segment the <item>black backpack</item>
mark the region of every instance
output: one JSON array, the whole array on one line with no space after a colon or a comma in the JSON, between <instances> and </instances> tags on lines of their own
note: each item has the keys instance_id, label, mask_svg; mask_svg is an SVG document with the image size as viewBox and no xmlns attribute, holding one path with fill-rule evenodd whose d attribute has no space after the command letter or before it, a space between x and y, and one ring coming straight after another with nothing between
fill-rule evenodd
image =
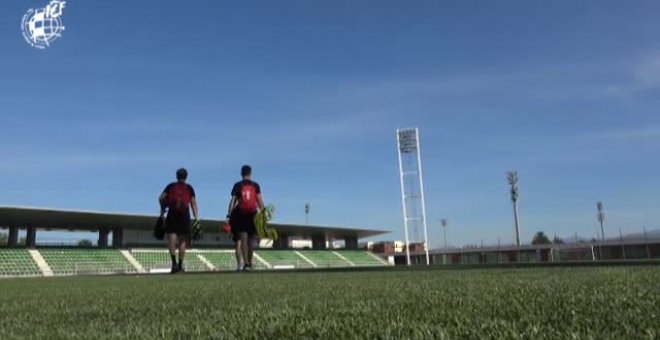
<instances>
[{"instance_id":1,"label":"black backpack","mask_svg":"<svg viewBox=\"0 0 660 340\"><path fill-rule=\"evenodd\" d=\"M154 237L158 240L163 240L165 235L165 222L163 217L159 217L154 226L154 230L153 233Z\"/></svg>"}]
</instances>

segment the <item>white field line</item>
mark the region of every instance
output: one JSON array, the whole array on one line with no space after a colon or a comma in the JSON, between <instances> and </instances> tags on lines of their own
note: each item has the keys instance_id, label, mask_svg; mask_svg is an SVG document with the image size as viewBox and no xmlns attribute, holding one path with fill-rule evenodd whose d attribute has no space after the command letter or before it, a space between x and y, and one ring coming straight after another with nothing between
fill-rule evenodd
<instances>
[{"instance_id":1,"label":"white field line","mask_svg":"<svg viewBox=\"0 0 660 340\"><path fill-rule=\"evenodd\" d=\"M389 265L389 263L385 261L385 260L378 256L370 252L366 252L374 258L378 260L381 263L385 265Z\"/></svg>"},{"instance_id":2,"label":"white field line","mask_svg":"<svg viewBox=\"0 0 660 340\"><path fill-rule=\"evenodd\" d=\"M128 250L120 250L121 254L129 261L138 272L139 273L145 273L146 271L142 265L132 256Z\"/></svg>"},{"instance_id":3,"label":"white field line","mask_svg":"<svg viewBox=\"0 0 660 340\"><path fill-rule=\"evenodd\" d=\"M54 276L54 274L52 270L48 264L42 256L38 250L34 249L27 250L35 262L38 266L42 273L44 277L50 277Z\"/></svg>"},{"instance_id":4,"label":"white field line","mask_svg":"<svg viewBox=\"0 0 660 340\"><path fill-rule=\"evenodd\" d=\"M259 256L255 251L253 254L253 255L255 258L268 268L271 269L273 268L272 265Z\"/></svg>"},{"instance_id":5,"label":"white field line","mask_svg":"<svg viewBox=\"0 0 660 340\"><path fill-rule=\"evenodd\" d=\"M352 262L350 261L342 255L335 251L331 252L340 258L345 261L351 266L357 266Z\"/></svg>"},{"instance_id":6,"label":"white field line","mask_svg":"<svg viewBox=\"0 0 660 340\"><path fill-rule=\"evenodd\" d=\"M206 259L203 255L197 254L197 258L209 268L207 269L214 271L218 270L218 268L214 266L211 262Z\"/></svg>"},{"instance_id":7,"label":"white field line","mask_svg":"<svg viewBox=\"0 0 660 340\"><path fill-rule=\"evenodd\" d=\"M316 268L318 267L316 263L315 263L298 251L294 251L295 253L311 265L312 265L312 267Z\"/></svg>"}]
</instances>

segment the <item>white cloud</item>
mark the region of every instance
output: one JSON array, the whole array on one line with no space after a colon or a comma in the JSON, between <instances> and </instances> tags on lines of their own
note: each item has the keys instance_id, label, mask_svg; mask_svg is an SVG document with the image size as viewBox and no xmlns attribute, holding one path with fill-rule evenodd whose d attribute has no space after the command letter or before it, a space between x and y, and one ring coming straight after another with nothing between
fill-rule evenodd
<instances>
[{"instance_id":1,"label":"white cloud","mask_svg":"<svg viewBox=\"0 0 660 340\"><path fill-rule=\"evenodd\" d=\"M628 100L632 100L641 92L658 89L660 86L660 52L654 52L618 67L620 69L622 69L622 78L618 82L614 82L607 84L604 89L604 94Z\"/></svg>"},{"instance_id":2,"label":"white cloud","mask_svg":"<svg viewBox=\"0 0 660 340\"><path fill-rule=\"evenodd\" d=\"M650 126L648 127L642 127L620 130L591 134L587 135L587 139L599 141L611 141L616 142L637 141L656 140L660 139L660 126Z\"/></svg>"},{"instance_id":3,"label":"white cloud","mask_svg":"<svg viewBox=\"0 0 660 340\"><path fill-rule=\"evenodd\" d=\"M368 113L341 114L303 119L285 119L275 124L255 122L220 130L216 124L199 122L181 125L155 122L134 121L123 123L119 121L84 121L68 127L77 134L73 136L62 135L68 142L61 140L56 143L45 144L41 142L31 143L29 138L0 145L4 159L0 166L0 173L16 173L30 171L44 171L45 166L50 171L97 168L111 166L152 166L169 164L173 158L202 167L234 166L233 162L258 160L262 164L277 164L300 161L305 163L339 161L346 156L342 152L371 139L380 127L372 121L373 115ZM111 140L110 144L102 142L105 138ZM158 143L158 136L162 136L163 143Z\"/></svg>"},{"instance_id":4,"label":"white cloud","mask_svg":"<svg viewBox=\"0 0 660 340\"><path fill-rule=\"evenodd\" d=\"M634 72L636 83L640 89L654 88L660 86L660 52L647 58L640 63L637 67Z\"/></svg>"}]
</instances>

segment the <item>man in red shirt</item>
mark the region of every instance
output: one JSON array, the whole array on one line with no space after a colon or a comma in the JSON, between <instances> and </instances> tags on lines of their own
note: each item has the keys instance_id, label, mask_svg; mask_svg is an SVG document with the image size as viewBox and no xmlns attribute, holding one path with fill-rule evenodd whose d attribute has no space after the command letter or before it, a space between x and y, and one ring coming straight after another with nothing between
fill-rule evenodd
<instances>
[{"instance_id":1,"label":"man in red shirt","mask_svg":"<svg viewBox=\"0 0 660 340\"><path fill-rule=\"evenodd\" d=\"M191 230L190 208L192 210L195 221L198 221L198 210L195 196L195 192L192 186L186 183L188 175L186 169L182 168L176 171L177 181L169 184L164 190L160 196L159 201L161 209L161 219L167 211L165 222L165 231L167 235L172 265L171 273L175 273L180 271L184 271L183 263L188 242L190 238ZM179 258L177 264L176 257L176 247L177 237L179 242Z\"/></svg>"},{"instance_id":2,"label":"man in red shirt","mask_svg":"<svg viewBox=\"0 0 660 340\"><path fill-rule=\"evenodd\" d=\"M227 221L231 223L233 238L236 248L237 271L249 271L252 267L253 253L256 246L256 228L254 222L254 218L259 209L264 209L263 201L259 184L251 180L252 170L249 165L244 165L241 169L242 180L234 184L231 193L231 199L228 210Z\"/></svg>"}]
</instances>

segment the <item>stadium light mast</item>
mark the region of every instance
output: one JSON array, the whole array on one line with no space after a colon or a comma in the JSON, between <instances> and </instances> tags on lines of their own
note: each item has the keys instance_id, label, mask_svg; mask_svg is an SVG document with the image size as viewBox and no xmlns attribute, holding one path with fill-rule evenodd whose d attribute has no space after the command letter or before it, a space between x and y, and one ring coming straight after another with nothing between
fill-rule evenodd
<instances>
[{"instance_id":1,"label":"stadium light mast","mask_svg":"<svg viewBox=\"0 0 660 340\"><path fill-rule=\"evenodd\" d=\"M519 196L517 182L518 184L518 176L517 171L507 171L507 179L509 184L511 188L510 190L511 196L514 212L515 232L516 238L516 247L519 248L520 246L520 233L519 224L518 201Z\"/></svg>"},{"instance_id":2,"label":"stadium light mast","mask_svg":"<svg viewBox=\"0 0 660 340\"><path fill-rule=\"evenodd\" d=\"M597 218L600 225L601 231L601 241L605 242L604 231L604 225L605 215L603 209L603 205L601 201L597 202Z\"/></svg>"},{"instance_id":3,"label":"stadium light mast","mask_svg":"<svg viewBox=\"0 0 660 340\"><path fill-rule=\"evenodd\" d=\"M646 226L644 226L644 234L646 246L647 259L650 259L650 249Z\"/></svg>"},{"instance_id":4,"label":"stadium light mast","mask_svg":"<svg viewBox=\"0 0 660 340\"><path fill-rule=\"evenodd\" d=\"M309 219L310 209L311 207L309 202L306 202L305 205L305 224L308 225L309 225Z\"/></svg>"},{"instance_id":5,"label":"stadium light mast","mask_svg":"<svg viewBox=\"0 0 660 340\"><path fill-rule=\"evenodd\" d=\"M603 259L602 254L602 246L605 241L604 230L604 225L605 215L602 202L598 200L597 205L597 219L600 225L601 233L601 244L599 247L599 255L601 260Z\"/></svg>"},{"instance_id":6,"label":"stadium light mast","mask_svg":"<svg viewBox=\"0 0 660 340\"><path fill-rule=\"evenodd\" d=\"M622 254L623 259L626 260L625 246L624 241L622 230L621 226L619 229L620 235L620 239Z\"/></svg>"},{"instance_id":7,"label":"stadium light mast","mask_svg":"<svg viewBox=\"0 0 660 340\"><path fill-rule=\"evenodd\" d=\"M442 218L444 219L441 219L441 226L443 227L444 239L444 248L446 249L448 248L447 241L447 230L448 222L446 218Z\"/></svg>"},{"instance_id":8,"label":"stadium light mast","mask_svg":"<svg viewBox=\"0 0 660 340\"><path fill-rule=\"evenodd\" d=\"M406 253L407 265L411 265L409 248L410 244L408 229L412 225L416 231L419 225L422 225L424 233L424 248L426 260L426 264L430 265L430 260L428 248L428 237L425 204L423 178L419 137L419 132L418 128L410 128L408 129L397 129L397 138L400 182L401 186L401 196L403 209L404 225L404 229L406 241Z\"/></svg>"}]
</instances>

